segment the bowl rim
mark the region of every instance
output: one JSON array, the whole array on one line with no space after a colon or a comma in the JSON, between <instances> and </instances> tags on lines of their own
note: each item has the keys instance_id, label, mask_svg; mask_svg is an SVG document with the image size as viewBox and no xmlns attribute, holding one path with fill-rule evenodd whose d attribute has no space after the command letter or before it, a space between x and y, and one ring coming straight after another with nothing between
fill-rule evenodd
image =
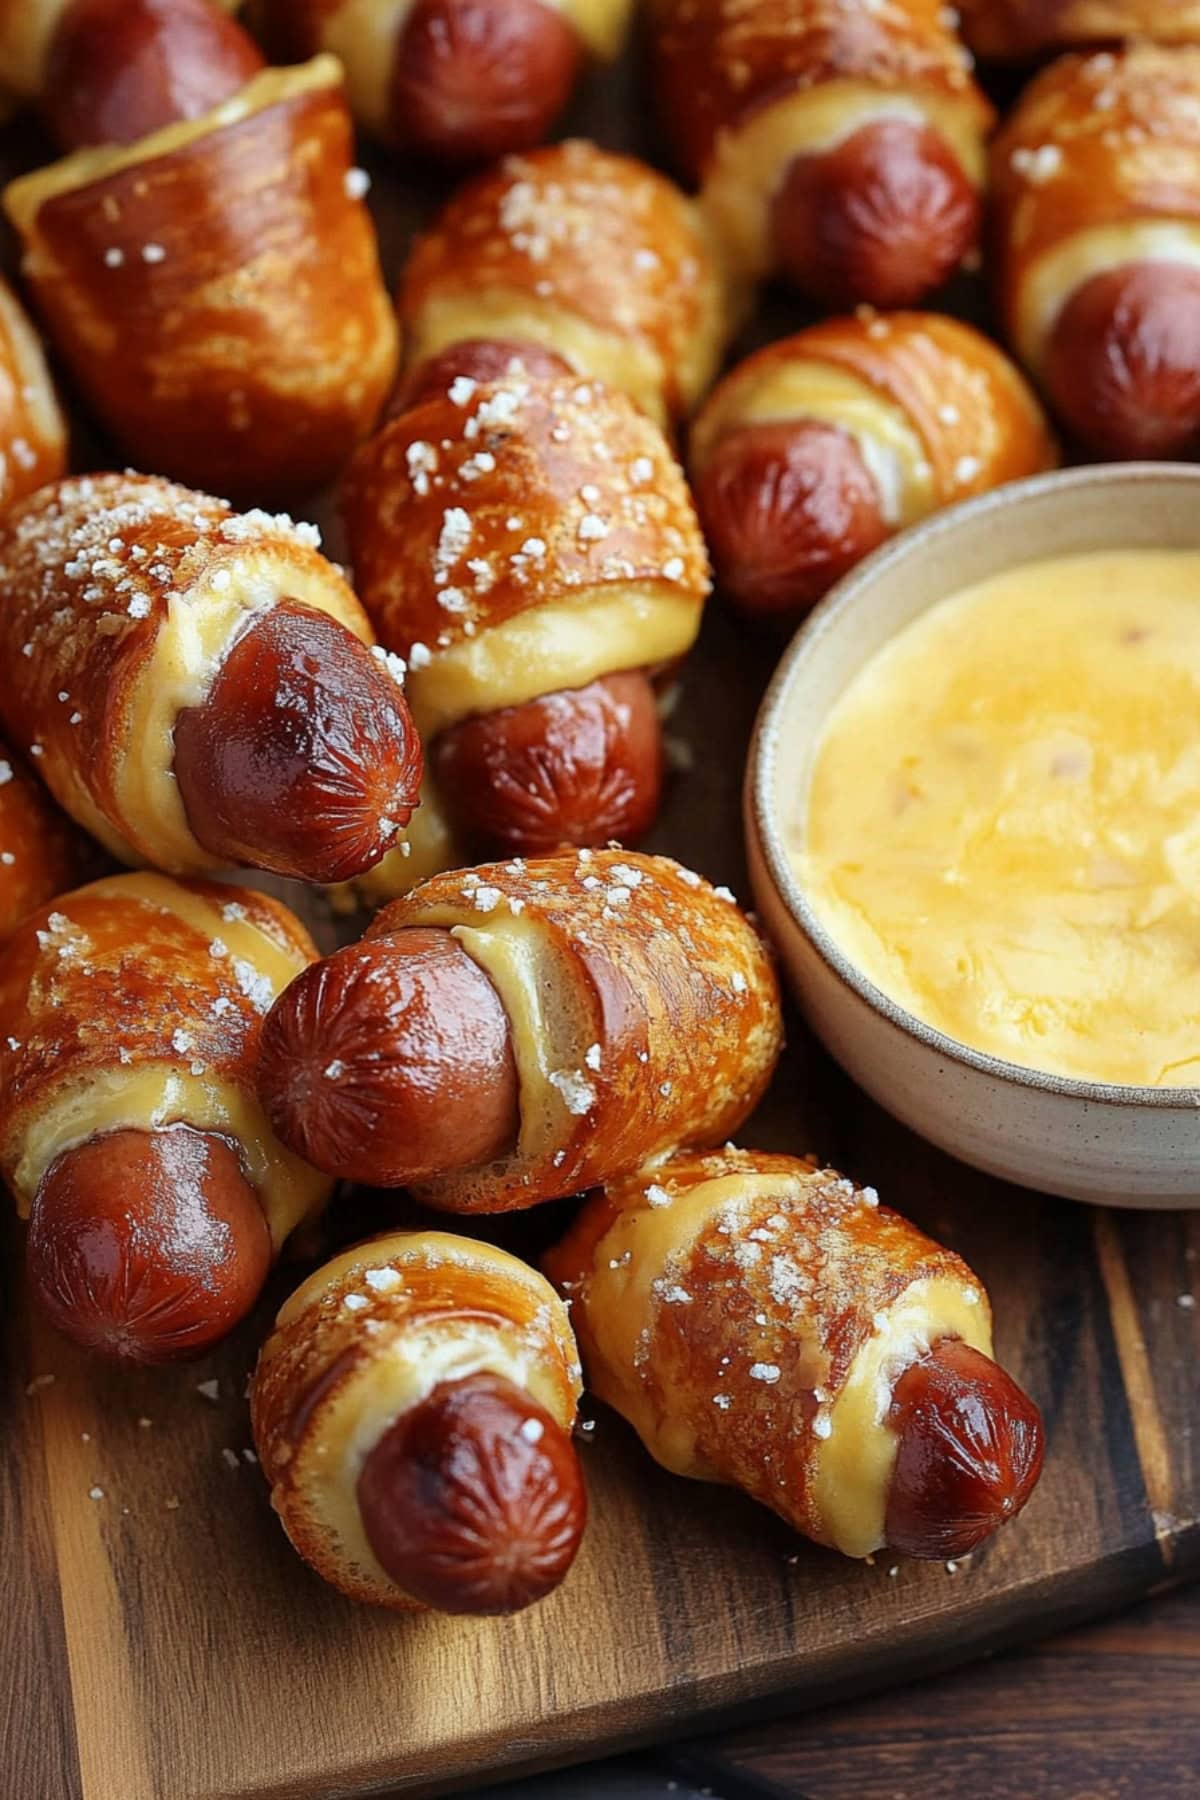
<instances>
[{"instance_id":1,"label":"bowl rim","mask_svg":"<svg viewBox=\"0 0 1200 1800\"><path fill-rule=\"evenodd\" d=\"M748 819L774 889L790 917L834 975L885 1021L943 1058L1010 1085L1095 1106L1195 1109L1200 1106L1200 1087L1156 1087L1099 1082L1028 1067L976 1049L924 1022L876 986L842 949L817 916L794 873L772 797L780 736L793 691L802 680L810 657L827 632L904 562L923 555L939 540L970 529L994 515L1057 495L1065 499L1084 488L1167 484L1193 488L1200 503L1200 464L1161 461L1095 464L1047 473L1003 486L947 508L891 538L833 586L801 624L785 649L759 706L748 756L745 791ZM1019 548L1008 567L1021 566ZM1196 547L1200 551L1200 511Z\"/></svg>"}]
</instances>

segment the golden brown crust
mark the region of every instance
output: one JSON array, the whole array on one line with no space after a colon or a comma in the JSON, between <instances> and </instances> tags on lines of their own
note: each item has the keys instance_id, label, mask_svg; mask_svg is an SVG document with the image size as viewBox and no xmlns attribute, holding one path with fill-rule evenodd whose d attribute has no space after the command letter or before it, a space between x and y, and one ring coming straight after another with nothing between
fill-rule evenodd
<instances>
[{"instance_id":1,"label":"golden brown crust","mask_svg":"<svg viewBox=\"0 0 1200 1800\"><path fill-rule=\"evenodd\" d=\"M873 6L843 5L837 0L807 0L798 6L786 0L720 0L698 5L692 0L654 0L649 12L660 95L660 112L673 136L678 158L691 179L700 181L720 133L735 129L762 108L828 81L850 78L880 88L925 88L953 98L968 98L977 115L979 132L987 130L992 110L971 79L969 59L948 25L941 0L882 0Z\"/></svg>"},{"instance_id":2,"label":"golden brown crust","mask_svg":"<svg viewBox=\"0 0 1200 1800\"><path fill-rule=\"evenodd\" d=\"M66 895L30 916L8 941L0 968L0 1169L24 1212L53 1155L96 1130L123 1124L192 1123L237 1137L238 1120L251 1120L260 1136L236 1145L279 1239L296 1219L282 1187L301 1213L323 1199L331 1184L306 1169L295 1186L291 1171L301 1169L274 1141L253 1097L253 1072L261 1019L284 984L316 957L308 932L283 904L258 892L204 882L176 883L160 876L133 874L108 878ZM155 1117L142 1114L141 1078L155 1087ZM209 1108L217 1096L223 1113L197 1117L194 1104L200 1095Z\"/></svg>"},{"instance_id":3,"label":"golden brown crust","mask_svg":"<svg viewBox=\"0 0 1200 1800\"><path fill-rule=\"evenodd\" d=\"M1091 233L1112 232L1100 268L1119 259L1122 240L1132 261L1143 247L1130 231L1157 225L1172 228L1194 262L1200 232L1200 48L1163 49L1145 44L1122 52L1060 58L1030 84L997 137L992 150L992 188L995 213L996 281L1001 319L1025 361L1038 364L1054 311L1068 300L1073 275L1051 278L1045 295L1033 292L1050 258Z\"/></svg>"},{"instance_id":4,"label":"golden brown crust","mask_svg":"<svg viewBox=\"0 0 1200 1800\"><path fill-rule=\"evenodd\" d=\"M75 884L91 855L84 839L57 808L40 782L0 743L0 942L8 938L21 920L36 907Z\"/></svg>"},{"instance_id":5,"label":"golden brown crust","mask_svg":"<svg viewBox=\"0 0 1200 1800\"><path fill-rule=\"evenodd\" d=\"M827 320L754 353L723 379L699 415L694 429L695 465L701 468L725 433L747 422L746 404L768 391L781 372L812 365L843 370L902 411L919 441L928 469L923 481L927 511L1056 466L1057 450L1047 420L1033 392L1012 362L995 344L968 325L940 313L904 312L874 315L864 308L857 316ZM804 413L782 407L767 414L756 408L754 418L804 418Z\"/></svg>"},{"instance_id":6,"label":"golden brown crust","mask_svg":"<svg viewBox=\"0 0 1200 1800\"><path fill-rule=\"evenodd\" d=\"M966 1264L835 1172L789 1157L727 1148L708 1155L679 1155L593 1195L561 1244L546 1259L547 1272L570 1301L590 1388L635 1423L651 1451L679 1473L735 1484L821 1543L835 1541L817 1479L824 1446L837 1436L836 1411L857 1356L883 1328L889 1309L916 1284L948 1280L984 1318L987 1304ZM615 1255L614 1225L626 1226L625 1249Z\"/></svg>"},{"instance_id":7,"label":"golden brown crust","mask_svg":"<svg viewBox=\"0 0 1200 1800\"><path fill-rule=\"evenodd\" d=\"M524 613L566 605L586 620L587 608L631 589L669 600L686 622L672 643L672 654L682 654L697 632L709 582L707 558L683 477L659 431L622 395L572 378L515 378L485 385L459 380L445 396L426 401L386 426L356 457L343 491L343 508L356 587L383 643L410 661L409 699L421 724L447 709L424 698L440 681L440 660ZM602 674L657 659L623 647ZM562 685L547 664L548 681L523 699Z\"/></svg>"},{"instance_id":8,"label":"golden brown crust","mask_svg":"<svg viewBox=\"0 0 1200 1800\"><path fill-rule=\"evenodd\" d=\"M961 28L967 42L979 57L1000 60L1027 60L1051 51L1137 39L1174 44L1200 41L1200 6L1193 0L960 0Z\"/></svg>"},{"instance_id":9,"label":"golden brown crust","mask_svg":"<svg viewBox=\"0 0 1200 1800\"><path fill-rule=\"evenodd\" d=\"M396 370L396 327L380 275L372 223L351 175L352 131L335 64L328 60L300 71L269 71L193 126L166 128L127 153L86 151L9 187L4 202L24 241L24 271L37 307L88 402L137 463L227 494L286 495L305 492L331 479L374 423Z\"/></svg>"},{"instance_id":10,"label":"golden brown crust","mask_svg":"<svg viewBox=\"0 0 1200 1800\"><path fill-rule=\"evenodd\" d=\"M692 204L663 176L632 158L605 151L581 139L507 158L458 192L416 246L400 284L398 307L410 361L428 351L431 315L439 305L478 302L474 320L458 332L459 337L493 337L494 295L523 301L539 323L539 341L561 353L583 375L599 375L617 384L621 359L644 358L652 371L651 392L634 394L659 420L680 417L693 407L715 371L729 330L728 303L707 235ZM605 342L604 367L570 331L570 321L580 321Z\"/></svg>"},{"instance_id":11,"label":"golden brown crust","mask_svg":"<svg viewBox=\"0 0 1200 1800\"><path fill-rule=\"evenodd\" d=\"M421 1199L449 1210L488 1212L523 1207L595 1185L685 1144L709 1144L723 1139L745 1119L765 1090L783 1041L778 988L768 951L731 896L667 858L613 850L552 855L437 876L379 914L366 935L373 940L415 925L447 925L496 980L477 938L519 944L534 961L543 1014L532 1030L516 1017L505 990L522 1088L522 1138L514 1154L489 1168L463 1171L421 1185ZM551 1059L534 1100L532 1061Z\"/></svg>"},{"instance_id":12,"label":"golden brown crust","mask_svg":"<svg viewBox=\"0 0 1200 1800\"><path fill-rule=\"evenodd\" d=\"M353 1598L408 1611L420 1607L384 1573L365 1542L355 1494L357 1466L388 1427L438 1381L443 1362L459 1376L483 1369L515 1378L569 1431L580 1389L578 1355L565 1310L545 1280L505 1252L485 1243L429 1231L385 1234L337 1258L314 1275L285 1304L259 1358L251 1389L252 1431L273 1504L297 1552L328 1581Z\"/></svg>"},{"instance_id":13,"label":"golden brown crust","mask_svg":"<svg viewBox=\"0 0 1200 1800\"><path fill-rule=\"evenodd\" d=\"M12 290L0 279L0 511L63 474L67 461L67 429L39 340Z\"/></svg>"},{"instance_id":14,"label":"golden brown crust","mask_svg":"<svg viewBox=\"0 0 1200 1800\"><path fill-rule=\"evenodd\" d=\"M122 857L186 871L220 866L191 838L169 779L171 718L163 718L157 743L147 723L170 678L183 690L192 680L202 697L229 634L198 654L206 618L229 604L234 620L286 594L328 612L369 640L369 625L347 586L315 549L316 531L261 513L238 515L225 503L148 476L103 475L71 479L46 489L14 508L0 524L0 657L15 674L0 699L5 728L19 750L34 757L38 771L62 806ZM156 654L177 640L169 669L155 665ZM163 793L179 815L161 804Z\"/></svg>"}]
</instances>

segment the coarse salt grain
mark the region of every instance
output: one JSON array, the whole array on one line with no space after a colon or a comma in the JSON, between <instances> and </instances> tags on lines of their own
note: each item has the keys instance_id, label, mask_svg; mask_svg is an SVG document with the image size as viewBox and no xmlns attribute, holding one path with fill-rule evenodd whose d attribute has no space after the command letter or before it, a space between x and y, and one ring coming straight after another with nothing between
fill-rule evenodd
<instances>
[{"instance_id":1,"label":"coarse salt grain","mask_svg":"<svg viewBox=\"0 0 1200 1800\"><path fill-rule=\"evenodd\" d=\"M378 644L371 647L371 653L374 659L379 662L398 685L402 685L408 666L404 659L397 654Z\"/></svg>"},{"instance_id":2,"label":"coarse salt grain","mask_svg":"<svg viewBox=\"0 0 1200 1800\"><path fill-rule=\"evenodd\" d=\"M594 1088L581 1072L564 1070L551 1073L548 1078L560 1095L568 1111L574 1116L584 1116L594 1104L596 1097Z\"/></svg>"},{"instance_id":3,"label":"coarse salt grain","mask_svg":"<svg viewBox=\"0 0 1200 1800\"><path fill-rule=\"evenodd\" d=\"M1020 147L1013 151L1010 160L1011 168L1032 185L1041 185L1053 178L1062 167L1063 155L1061 147L1055 144L1047 144L1034 149Z\"/></svg>"},{"instance_id":4,"label":"coarse salt grain","mask_svg":"<svg viewBox=\"0 0 1200 1800\"><path fill-rule=\"evenodd\" d=\"M776 1383L780 1379L781 1371L779 1366L773 1363L755 1362L749 1369L750 1378L770 1385Z\"/></svg>"}]
</instances>

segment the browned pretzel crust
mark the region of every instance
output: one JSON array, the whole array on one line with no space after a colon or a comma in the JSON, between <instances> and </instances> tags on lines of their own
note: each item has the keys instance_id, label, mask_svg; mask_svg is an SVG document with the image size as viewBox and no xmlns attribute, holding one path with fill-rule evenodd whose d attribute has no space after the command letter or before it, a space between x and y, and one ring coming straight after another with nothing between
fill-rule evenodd
<instances>
[{"instance_id":1,"label":"browned pretzel crust","mask_svg":"<svg viewBox=\"0 0 1200 1800\"><path fill-rule=\"evenodd\" d=\"M268 70L200 120L166 127L130 148L85 150L10 185L4 203L24 247L23 270L34 302L87 401L136 463L227 494L285 495L308 491L331 479L374 423L397 365L397 331L379 270L374 232L352 169L353 134L335 60L324 57L299 69Z\"/></svg>"}]
</instances>

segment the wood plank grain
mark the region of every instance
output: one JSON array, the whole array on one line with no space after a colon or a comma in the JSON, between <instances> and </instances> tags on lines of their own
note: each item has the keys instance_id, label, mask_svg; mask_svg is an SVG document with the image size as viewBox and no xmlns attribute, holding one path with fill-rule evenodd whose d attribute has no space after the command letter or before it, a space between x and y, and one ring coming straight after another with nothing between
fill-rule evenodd
<instances>
[{"instance_id":1,"label":"wood plank grain","mask_svg":"<svg viewBox=\"0 0 1200 1800\"><path fill-rule=\"evenodd\" d=\"M80 1778L70 1693L66 1634L52 1527L53 1501L44 1473L43 1418L49 1374L31 1354L24 1296L18 1281L7 1299L4 1338L4 1379L0 1389L0 1426L6 1453L0 1460L0 1543L4 1548L3 1680L0 1684L0 1772L9 1791L43 1800L79 1800ZM6 1215L0 1227L0 1254L8 1271L20 1271L23 1244L15 1220Z\"/></svg>"},{"instance_id":2,"label":"wood plank grain","mask_svg":"<svg viewBox=\"0 0 1200 1800\"><path fill-rule=\"evenodd\" d=\"M114 1793L122 1780L130 1800L149 1800L153 1793L145 1722L137 1709L123 1599L117 1580L122 1561L119 1545L132 1510L118 1501L112 1446L102 1421L73 1377L74 1353L46 1327L35 1321L31 1335L37 1368L54 1376L53 1385L43 1392L42 1412L45 1485L51 1505L56 1566L65 1628L70 1690L77 1739L83 1800Z\"/></svg>"},{"instance_id":3,"label":"wood plank grain","mask_svg":"<svg viewBox=\"0 0 1200 1800\"><path fill-rule=\"evenodd\" d=\"M1200 1586L1131 1610L1119 1620L914 1688L902 1687L882 1697L723 1740L689 1746L672 1761L682 1778L710 1786L726 1800L946 1800L985 1794L992 1800L1172 1800L1195 1791L1200 1761L1200 1718L1194 1701L1200 1652Z\"/></svg>"}]
</instances>

